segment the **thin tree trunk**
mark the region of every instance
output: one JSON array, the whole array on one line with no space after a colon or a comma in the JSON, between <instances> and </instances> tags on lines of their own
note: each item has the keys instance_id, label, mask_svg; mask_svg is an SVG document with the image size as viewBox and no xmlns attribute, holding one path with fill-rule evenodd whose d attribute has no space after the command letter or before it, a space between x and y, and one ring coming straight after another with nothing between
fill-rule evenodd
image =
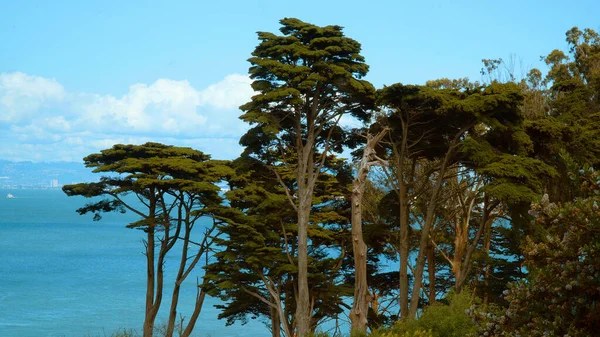
<instances>
[{"instance_id":1,"label":"thin tree trunk","mask_svg":"<svg viewBox=\"0 0 600 337\"><path fill-rule=\"evenodd\" d=\"M167 241L163 240L160 244L159 255L157 260L156 269L156 285L155 298L150 315L150 319L153 326L162 302L164 282L164 261L166 254L168 250L167 245L168 247ZM168 228L165 231L165 236L168 237Z\"/></svg>"},{"instance_id":2,"label":"thin tree trunk","mask_svg":"<svg viewBox=\"0 0 600 337\"><path fill-rule=\"evenodd\" d=\"M353 306L350 313L351 325L352 329L358 331L366 333L368 308L371 297L368 287L367 274L367 247L364 241L362 227L362 199L369 170L371 166L377 163L372 161L375 159L375 146L387 132L386 128L374 137L368 136L366 145L357 172L356 177L353 181L352 196L351 204L352 202L351 226L353 250L355 269L355 286Z\"/></svg>"},{"instance_id":3,"label":"thin tree trunk","mask_svg":"<svg viewBox=\"0 0 600 337\"><path fill-rule=\"evenodd\" d=\"M430 232L433 226L435 219L435 210L438 196L446 173L446 169L452 152L452 147L458 139L458 136L457 136L445 156L441 164L438 174L437 180L433 188L423 223L423 227L421 229L421 235L415 270L414 273L414 279L409 312L409 318L413 320L416 316L422 283L423 275L425 264L426 251L431 241Z\"/></svg>"},{"instance_id":4,"label":"thin tree trunk","mask_svg":"<svg viewBox=\"0 0 600 337\"><path fill-rule=\"evenodd\" d=\"M436 300L435 275L435 256L434 247L432 244L429 248L427 258L428 271L429 289L429 304L433 304Z\"/></svg>"},{"instance_id":5,"label":"thin tree trunk","mask_svg":"<svg viewBox=\"0 0 600 337\"><path fill-rule=\"evenodd\" d=\"M280 337L281 334L280 319L278 312L278 310L272 307L270 307L271 323L271 327L272 337Z\"/></svg>"},{"instance_id":6,"label":"thin tree trunk","mask_svg":"<svg viewBox=\"0 0 600 337\"><path fill-rule=\"evenodd\" d=\"M150 227L147 234L146 251L147 273L147 280L145 316L143 327L143 337L152 337L153 330L154 326L154 321L152 318L152 312L154 301L154 282L155 278L154 261L154 252L155 248L154 235L154 227Z\"/></svg>"},{"instance_id":7,"label":"thin tree trunk","mask_svg":"<svg viewBox=\"0 0 600 337\"><path fill-rule=\"evenodd\" d=\"M208 283L208 279L204 279L202 285L198 285L197 295L194 310L190 318L186 328L180 337L189 337L194 329L195 325L201 311L206 294L203 289Z\"/></svg>"},{"instance_id":8,"label":"thin tree trunk","mask_svg":"<svg viewBox=\"0 0 600 337\"><path fill-rule=\"evenodd\" d=\"M456 223L456 234L454 242L454 246L455 252L453 260L452 270L455 276L455 289L457 293L460 293L462 287L463 271L463 260L466 250L468 238L468 227L460 223Z\"/></svg>"},{"instance_id":9,"label":"thin tree trunk","mask_svg":"<svg viewBox=\"0 0 600 337\"><path fill-rule=\"evenodd\" d=\"M184 279L184 274L187 258L187 247L189 240L189 231L186 231L185 238L182 247L182 254L178 271L175 283L172 294L170 310L167 327L167 331L165 337L172 337L174 332L175 325L175 321L177 316L177 309L180 291L181 285Z\"/></svg>"},{"instance_id":10,"label":"thin tree trunk","mask_svg":"<svg viewBox=\"0 0 600 337\"><path fill-rule=\"evenodd\" d=\"M426 251L430 241L429 234L433 225L434 216L432 207L430 206L422 229L421 230L421 237L419 246L419 250L416 262L416 266L413 275L414 279L409 311L409 319L413 319L416 317L422 284L423 275L425 264ZM432 192L437 194L435 190Z\"/></svg>"},{"instance_id":11,"label":"thin tree trunk","mask_svg":"<svg viewBox=\"0 0 600 337\"><path fill-rule=\"evenodd\" d=\"M486 259L486 263L484 269L484 287L483 306L487 307L489 300L489 283L490 271L489 260L491 241L492 230L492 226L491 221L486 227L486 233L484 239L484 248Z\"/></svg>"},{"instance_id":12,"label":"thin tree trunk","mask_svg":"<svg viewBox=\"0 0 600 337\"><path fill-rule=\"evenodd\" d=\"M406 190L406 185L401 180L400 185L400 235L399 260L400 258L399 291L400 317L403 319L409 318L409 293L408 270L408 265L410 248L409 233L409 216L408 211L409 209L408 198Z\"/></svg>"},{"instance_id":13,"label":"thin tree trunk","mask_svg":"<svg viewBox=\"0 0 600 337\"><path fill-rule=\"evenodd\" d=\"M185 278L184 274L185 274L186 265L188 258L188 247L191 228L189 224L189 209L186 209L186 213L185 220L182 221L182 211L184 207L183 203L184 203L183 197L181 197L178 209L178 221L174 237L177 239L179 235L182 225L184 225L185 231L181 250L182 256L181 254L180 262L171 298L170 312L167 324L167 329L165 337L172 337L174 332L177 315L177 309L181 285ZM169 214L169 212L163 202L163 210L164 214ZM174 244L174 240L170 246L171 248ZM169 221L168 217L165 221Z\"/></svg>"},{"instance_id":14,"label":"thin tree trunk","mask_svg":"<svg viewBox=\"0 0 600 337\"><path fill-rule=\"evenodd\" d=\"M471 244L467 246L468 238L468 224L465 224L464 229L467 233L464 234L465 248L466 252L462 251L465 259L461 258L460 272L457 274L456 283L456 290L459 294L466 281L472 266L471 260L473 253L478 245L482 235L489 223L493 222L494 218L491 213L497 206L499 202L494 202L488 209L489 203L489 199L486 195L484 199L483 214L476 234ZM470 215L464 220L466 221L470 221ZM472 210L472 206L468 209Z\"/></svg>"},{"instance_id":15,"label":"thin tree trunk","mask_svg":"<svg viewBox=\"0 0 600 337\"><path fill-rule=\"evenodd\" d=\"M408 140L404 136L399 148L394 144L393 151L396 163L396 179L397 183L396 187L399 199L400 207L399 232L399 295L400 318L405 319L409 317L409 294L408 271L408 261L410 249L409 232L409 213L410 209L409 188L407 181L405 181L405 158L408 154ZM408 130L408 121L401 119L403 134L407 134ZM415 170L412 170L406 179L411 179ZM413 169L416 162L413 161Z\"/></svg>"},{"instance_id":16,"label":"thin tree trunk","mask_svg":"<svg viewBox=\"0 0 600 337\"><path fill-rule=\"evenodd\" d=\"M380 295L376 293L373 293L371 297L371 301L370 302L371 308L375 316L378 317L379 315L379 299Z\"/></svg>"},{"instance_id":17,"label":"thin tree trunk","mask_svg":"<svg viewBox=\"0 0 600 337\"><path fill-rule=\"evenodd\" d=\"M155 220L156 198L151 197L149 201L149 212L148 217L152 222L147 229L146 250L147 276L146 286L147 284L146 294L145 317L143 327L143 337L152 337L154 326L155 314L154 316L155 286L155 267L154 263L155 251ZM154 189L150 188L150 195L154 196Z\"/></svg>"},{"instance_id":18,"label":"thin tree trunk","mask_svg":"<svg viewBox=\"0 0 600 337\"><path fill-rule=\"evenodd\" d=\"M460 138L472 125L469 125L458 132L450 144L448 149L441 163L437 176L437 180L432 191L421 231L421 235L414 276L414 281L410 305L409 318L414 319L416 316L422 283L425 262L426 250L429 245L431 240L430 236L430 232L433 226L435 219L435 212L437 200L440 192L451 157L454 153Z\"/></svg>"}]
</instances>

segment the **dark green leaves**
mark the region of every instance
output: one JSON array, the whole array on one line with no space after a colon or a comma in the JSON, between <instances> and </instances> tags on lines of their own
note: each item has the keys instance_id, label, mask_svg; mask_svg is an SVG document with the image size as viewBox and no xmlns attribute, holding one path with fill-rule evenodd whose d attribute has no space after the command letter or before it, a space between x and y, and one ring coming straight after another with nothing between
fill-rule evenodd
<instances>
[{"instance_id":1,"label":"dark green leaves","mask_svg":"<svg viewBox=\"0 0 600 337\"><path fill-rule=\"evenodd\" d=\"M145 220L130 225L130 227L143 228L155 225L156 221L147 221L163 211L157 207L157 202L166 198L175 198L182 193L191 198L197 200L198 205L213 207L220 205L221 201L219 194L220 188L214 185L233 173L225 161L212 161L209 156L197 150L154 143L147 143L142 145L126 145L118 144L110 148L83 158L87 167L92 167L96 173L105 173L100 182L84 183L64 186L63 191L70 196L80 195L87 198L106 197L104 199L90 203L78 210L79 214L94 213L94 219L98 221L101 213L117 211L124 212L126 208L136 213ZM122 197L128 194L135 194L146 209L127 204Z\"/></svg>"}]
</instances>

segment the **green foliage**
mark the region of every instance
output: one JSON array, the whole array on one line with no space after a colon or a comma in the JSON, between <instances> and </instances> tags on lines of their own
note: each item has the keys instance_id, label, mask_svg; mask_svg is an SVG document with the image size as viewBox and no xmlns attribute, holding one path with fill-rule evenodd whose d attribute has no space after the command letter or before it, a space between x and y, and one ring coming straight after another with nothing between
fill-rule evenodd
<instances>
[{"instance_id":1,"label":"green foliage","mask_svg":"<svg viewBox=\"0 0 600 337\"><path fill-rule=\"evenodd\" d=\"M236 321L246 322L248 318L270 318L272 314L268 305L259 299L256 294L273 303L281 302L290 327L293 323L295 303L294 282L297 271L297 260L295 254L297 250L297 215L271 169L259 161L243 155L232 163L236 173L229 180L230 191L225 194L230 206L220 228L224 236L215 240L223 249L216 253L214 262L207 266L207 277L211 279L211 294L219 297L226 304L217 306L221 311L219 318L227 319L227 324L232 324ZM318 322L325 318L334 317L343 311L342 297L352 294L352 288L341 280L342 260L346 254L344 246L347 236L347 198L335 199L339 195L348 194L345 175L349 174L344 162L332 157L327 166L327 171L321 175L315 188L317 192L311 216L310 236L313 244L309 248L309 283L315 302L313 321ZM279 290L279 298L272 298L268 287ZM285 172L279 173L291 187L292 183Z\"/></svg>"},{"instance_id":2,"label":"green foliage","mask_svg":"<svg viewBox=\"0 0 600 337\"><path fill-rule=\"evenodd\" d=\"M527 107L531 110L541 105L545 108L542 114L536 113L536 117L526 121L526 131L534 141L535 157L542 160L556 168L560 175L547 181L546 185L551 201L571 201L579 191L569 184L568 171L560 159L560 151L566 151L579 166L590 165L597 166L600 162L600 98L597 94L600 90L600 34L590 29L580 30L576 26L567 32L568 53L554 49L544 60L550 68L542 82L543 86L531 89L532 93L543 96L536 101L537 106Z\"/></svg>"},{"instance_id":3,"label":"green foliage","mask_svg":"<svg viewBox=\"0 0 600 337\"><path fill-rule=\"evenodd\" d=\"M476 294L485 294L487 302L508 304L508 309L497 313L490 305L487 312L480 311L479 302L469 291L448 295L444 302L425 306L418 319L402 321L370 334L375 337L411 337L466 336L477 332L484 336L594 336L600 328L600 175L594 170L600 163L600 35L591 29L567 31L568 51L555 50L546 55L547 75L534 68L519 83L513 73L503 74L503 60L483 59L487 84L443 78L427 82L425 86L396 84L377 90L362 78L369 72L358 42L345 36L339 25L321 27L292 18L281 19L281 35L259 31L259 43L251 55L249 72L256 95L242 107L241 119L252 126L240 140L245 153L233 163L211 160L209 155L196 150L153 143L138 145L119 145L85 157L85 165L104 176L97 182L64 186L66 195L92 198L92 202L77 210L80 214L92 213L97 221L103 212L135 212L140 218L127 226L144 230L152 238L157 237L164 255L201 215L210 215L218 220L221 234L209 237L221 246L206 269L206 291L222 300L220 317L231 323L258 318L296 328L299 269L299 232L309 236L307 276L313 308L311 330L325 318L336 318L346 310L344 299L352 295L353 271L348 228L351 170L345 161L330 154L360 144L360 139L337 125L344 113L366 123L378 104L381 112L369 131L390 128L390 141L377 148L379 157L391 160L389 176L406 181L408 206L401 210L393 187L370 186L373 203L365 205L364 238L368 245L369 290L376 296L397 297L397 272L380 271L381 260L397 258L400 216L409 211L409 254L413 254L430 201L436 202L430 239L438 241L431 269L437 291L448 292L454 265L442 258L441 250L452 256L455 237L450 229L461 219L456 201L448 191L453 187L446 175L456 174L457 188L477 177L482 186L474 191L473 212L467 218L467 241L474 239L471 278ZM368 327L375 328L395 319L392 313L370 311ZM499 208L495 218L478 231L476 225L489 204ZM136 209L122 197L136 195L144 206ZM230 188L224 200L216 183L226 179ZM550 193L526 213L530 203L544 191ZM440 197L432 197L436 180L441 182ZM278 304L284 316L271 321ZM114 337L130 337L135 333L124 330ZM514 282L504 296L499 296L509 280ZM308 217L308 224L299 224L300 213ZM522 256L528 276L522 279ZM574 168L584 167L578 178ZM313 337L326 337L325 333L316 332Z\"/></svg>"},{"instance_id":4,"label":"green foliage","mask_svg":"<svg viewBox=\"0 0 600 337\"><path fill-rule=\"evenodd\" d=\"M216 184L232 173L224 161L210 160L210 156L193 149L153 143L147 143L142 145L127 145L117 144L110 148L84 158L86 167L94 168L94 173L104 173L99 182L64 185L63 190L68 196L82 196L88 198L103 197L103 199L90 203L76 211L81 214L94 213L94 220L101 219L101 213L117 211L122 212L129 210L139 215L141 220L128 225L132 228L147 229L154 226L168 226L169 218L159 204L166 194L174 197L185 195L194 200L206 214L215 208L220 208L222 199L219 195L220 188ZM145 202L145 206L137 210L121 198L132 192Z\"/></svg>"},{"instance_id":5,"label":"green foliage","mask_svg":"<svg viewBox=\"0 0 600 337\"><path fill-rule=\"evenodd\" d=\"M478 300L471 292L465 290L459 294L449 293L447 298L448 304L436 303L425 308L419 318L414 320L400 321L388 330L383 330L380 336L424 336L424 332L428 331L430 337L465 337L477 330L477 326L471 319L467 313L471 310Z\"/></svg>"},{"instance_id":6,"label":"green foliage","mask_svg":"<svg viewBox=\"0 0 600 337\"><path fill-rule=\"evenodd\" d=\"M600 331L600 308L597 304L600 300L600 203L600 174L592 170L582 170L582 192L590 197L559 205L550 203L546 195L539 204L532 205L531 211L540 234L528 238L524 246L525 266L529 272L525 280L514 283L506 293L506 298L510 304L505 313L496 317L494 323L481 333L492 336L508 335L537 336L591 336Z\"/></svg>"},{"instance_id":7,"label":"green foliage","mask_svg":"<svg viewBox=\"0 0 600 337\"><path fill-rule=\"evenodd\" d=\"M256 126L240 139L241 144L246 146L245 153L258 155L265 160L273 159L274 153L265 151L266 149L293 141L295 136L300 136L313 145L324 145L328 133L330 142L339 142L330 149L337 152L342 152L340 140L345 136L337 124L337 118L344 113L349 113L360 120L367 121L370 115L367 109L372 106L375 90L370 83L361 79L369 69L360 53L361 45L356 41L344 36L340 26L331 26L319 27L290 17L280 20L282 36L264 32L258 32L260 43L255 49L249 61L252 65L249 71L253 82L252 86L257 93L250 102L240 107L246 113L241 116L242 120ZM290 146L298 146L292 142Z\"/></svg>"},{"instance_id":8,"label":"green foliage","mask_svg":"<svg viewBox=\"0 0 600 337\"><path fill-rule=\"evenodd\" d=\"M375 332L369 336L376 337L434 337L433 333L431 331L419 330L414 330L416 331L396 332L392 331L384 332Z\"/></svg>"},{"instance_id":9,"label":"green foliage","mask_svg":"<svg viewBox=\"0 0 600 337\"><path fill-rule=\"evenodd\" d=\"M459 294L449 293L447 298L449 304L436 303L425 308L419 318L415 320L403 321L398 322L393 329L405 333L409 332L414 333L418 331L431 331L432 337L463 337L476 330L476 326L466 312L475 303L476 299L469 291L465 290Z\"/></svg>"},{"instance_id":10,"label":"green foliage","mask_svg":"<svg viewBox=\"0 0 600 337\"><path fill-rule=\"evenodd\" d=\"M312 332L307 336L312 337L330 337L330 335L328 333L320 331L315 331L317 332Z\"/></svg>"}]
</instances>

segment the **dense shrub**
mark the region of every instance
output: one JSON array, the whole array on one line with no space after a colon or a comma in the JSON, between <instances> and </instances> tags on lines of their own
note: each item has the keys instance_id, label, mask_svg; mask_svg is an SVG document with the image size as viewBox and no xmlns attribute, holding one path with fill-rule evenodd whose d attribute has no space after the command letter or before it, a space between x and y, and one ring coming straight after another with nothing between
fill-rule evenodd
<instances>
[{"instance_id":1,"label":"dense shrub","mask_svg":"<svg viewBox=\"0 0 600 337\"><path fill-rule=\"evenodd\" d=\"M536 238L528 238L524 247L525 265L529 273L525 280L511 285L504 294L510 305L504 314L495 317L494 321L486 324L480 336L526 336L530 337L545 336L598 336L600 326L600 175L591 170L582 172L586 177L583 186L585 198L561 205L549 203L546 196L539 204L533 205L531 213L535 218L535 224L546 233Z\"/></svg>"},{"instance_id":2,"label":"dense shrub","mask_svg":"<svg viewBox=\"0 0 600 337\"><path fill-rule=\"evenodd\" d=\"M425 308L425 309L419 318L415 320L401 321L388 330L383 330L381 336L390 337L405 336L410 337L415 336L448 337L464 337L477 331L477 326L468 314L471 309L477 301L470 291L465 290L459 294L450 293L447 298L449 304L436 303Z\"/></svg>"},{"instance_id":3,"label":"dense shrub","mask_svg":"<svg viewBox=\"0 0 600 337\"><path fill-rule=\"evenodd\" d=\"M376 333L370 336L375 337L433 337L432 332L430 331L416 330L416 331L400 333L401 332L391 332L391 331L380 334Z\"/></svg>"}]
</instances>

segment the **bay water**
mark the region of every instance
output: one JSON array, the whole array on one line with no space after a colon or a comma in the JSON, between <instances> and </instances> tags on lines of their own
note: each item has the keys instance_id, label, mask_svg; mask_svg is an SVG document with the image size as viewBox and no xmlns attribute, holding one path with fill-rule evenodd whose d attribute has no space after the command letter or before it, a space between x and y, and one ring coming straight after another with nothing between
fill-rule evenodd
<instances>
[{"instance_id":1,"label":"bay water","mask_svg":"<svg viewBox=\"0 0 600 337\"><path fill-rule=\"evenodd\" d=\"M140 334L144 315L145 283L146 271L142 240L144 232L124 227L136 218L133 214L106 214L101 221L94 222L91 215L80 216L74 211L86 203L86 199L78 197L67 197L61 190L0 190L0 337L82 337L109 336L118 329L135 329ZM226 328L225 321L216 319L220 311L213 306L220 303L218 299L207 296L193 335L200 337L251 336L269 336L270 332L259 320L251 320L245 325L237 324ZM173 274L178 262L174 256L166 262L166 286L162 309L156 323L166 322ZM180 311L185 317L191 314L195 297L195 282L199 272L189 279L182 289ZM5 198L9 193L13 195L13 199Z\"/></svg>"}]
</instances>

